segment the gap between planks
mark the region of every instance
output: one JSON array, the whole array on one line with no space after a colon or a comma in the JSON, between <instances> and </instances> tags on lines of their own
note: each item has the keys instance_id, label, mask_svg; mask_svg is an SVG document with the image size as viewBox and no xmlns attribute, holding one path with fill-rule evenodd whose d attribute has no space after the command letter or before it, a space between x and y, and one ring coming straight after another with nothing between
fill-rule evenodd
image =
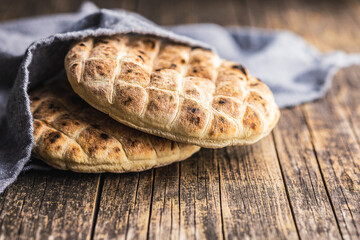
<instances>
[{"instance_id":1,"label":"gap between planks","mask_svg":"<svg viewBox=\"0 0 360 240\"><path fill-rule=\"evenodd\" d=\"M314 155L319 169L321 178L323 183L326 194L329 200L329 203L331 207L333 213L337 226L340 233L341 239L344 239L342 231L340 226L339 221L337 217L332 199L331 199L329 191L325 180L323 171L320 165L318 157L314 143L314 138L313 134L310 129L309 125L306 118L305 119L304 109L302 108L300 108L304 120L307 126L309 134L310 134L310 139Z\"/></svg>"},{"instance_id":2,"label":"gap between planks","mask_svg":"<svg viewBox=\"0 0 360 240\"><path fill-rule=\"evenodd\" d=\"M102 193L104 182L104 175L105 174L101 173L99 179L97 187L97 191L95 200L95 204L93 214L91 230L90 237L91 240L94 239L94 236L96 228L98 214L101 200Z\"/></svg>"},{"instance_id":3,"label":"gap between planks","mask_svg":"<svg viewBox=\"0 0 360 240\"><path fill-rule=\"evenodd\" d=\"M283 168L281 164L279 153L277 148L277 144L275 140L275 137L273 132L271 132L271 137L274 143L275 150L278 163L283 181L287 199L288 200L290 209L295 226L298 237L301 239L301 235L300 234L298 225L296 220L295 215L291 201L289 192Z\"/></svg>"}]
</instances>

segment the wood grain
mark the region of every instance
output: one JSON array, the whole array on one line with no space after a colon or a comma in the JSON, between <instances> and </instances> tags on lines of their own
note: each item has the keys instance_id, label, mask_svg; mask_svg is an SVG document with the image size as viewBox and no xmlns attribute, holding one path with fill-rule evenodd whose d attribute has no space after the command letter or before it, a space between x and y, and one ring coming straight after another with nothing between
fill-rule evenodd
<instances>
[{"instance_id":1,"label":"wood grain","mask_svg":"<svg viewBox=\"0 0 360 240\"><path fill-rule=\"evenodd\" d=\"M221 195L222 209L224 221L225 236L229 239L255 238L260 239L284 239L289 238L296 239L298 237L283 183L283 181L277 159L273 141L271 137L268 137L251 146L247 147L233 147L217 150L216 158L218 159L220 168Z\"/></svg>"},{"instance_id":2,"label":"wood grain","mask_svg":"<svg viewBox=\"0 0 360 240\"><path fill-rule=\"evenodd\" d=\"M342 221L338 219L337 208L343 208L338 195L332 197L330 189L330 203L328 199L328 179L323 179L322 167L319 172L319 167L316 159L319 155L317 145L315 143L315 157L312 153L312 144L310 136L304 130L308 132L310 129L310 134L316 134L327 147L330 143L326 139L324 135L318 135L317 132L320 126L324 127L324 122L327 122L337 114L331 113L325 114L318 114L321 109L327 109L331 100L329 99L313 104L307 104L304 106L314 106L318 105L318 109L304 109L305 113L311 118L316 114L318 126L309 129L306 124L303 114L298 108L286 109L281 112L286 113L280 121L278 128L275 129L274 134L276 140L278 153L289 195L290 200L300 235L304 238L318 237L335 238L339 238L339 232L344 238L358 237L357 230L350 233L344 233L344 229L355 219L349 218ZM285 5L277 14L271 15L272 11L267 12L264 8L263 13L269 15L263 18L254 18L254 22L262 27L273 28L286 28L295 31L301 31L301 35L305 35L309 39L315 40L319 40L323 35L316 34L316 38L311 27L316 25L303 25L303 17L306 13L298 6L289 6L289 1L274 1L274 6ZM356 205L358 198L358 193L354 193L351 197L352 202ZM338 188L340 184L333 182L329 188ZM298 153L307 155L302 155L302 161L293 162L300 158ZM358 173L358 166L355 164L353 173ZM329 133L337 138L338 136L328 129ZM343 172L343 167L331 166L338 169ZM351 132L350 126L346 126L345 129ZM341 107L339 107L337 113L341 115ZM296 174L300 178L296 184ZM347 222L345 227L340 223ZM310 203L315 200L317 204ZM329 180L337 177L332 176ZM281 125L285 122L288 125ZM294 124L296 127L289 127ZM351 164L351 161L344 166ZM332 126L334 129L339 127ZM311 189L313 193L308 192ZM302 26L304 28L296 28ZM258 4L252 1L253 4ZM349 142L344 144L349 145Z\"/></svg>"},{"instance_id":3,"label":"wood grain","mask_svg":"<svg viewBox=\"0 0 360 240\"><path fill-rule=\"evenodd\" d=\"M353 66L339 72L338 75L338 80L334 82L334 90L340 105L344 109L350 125L354 132L357 140L358 144L360 144L360 96L358 93L360 90L360 70L359 66ZM345 85L341 83L345 83Z\"/></svg>"},{"instance_id":4,"label":"wood grain","mask_svg":"<svg viewBox=\"0 0 360 240\"><path fill-rule=\"evenodd\" d=\"M155 176L153 196L151 210L151 216L149 226L149 230L148 235L149 239L178 239L180 235L180 173L179 164L176 163L169 166L161 168L155 170Z\"/></svg>"},{"instance_id":5,"label":"wood grain","mask_svg":"<svg viewBox=\"0 0 360 240\"><path fill-rule=\"evenodd\" d=\"M201 152L189 160L181 163L180 184L180 239L208 239L212 238L223 239L222 226L221 211L220 207L219 180L218 168L217 163L213 156L213 150L206 149L202 149Z\"/></svg>"},{"instance_id":6,"label":"wood grain","mask_svg":"<svg viewBox=\"0 0 360 240\"><path fill-rule=\"evenodd\" d=\"M353 117L352 111L349 111L344 103L344 92L351 87L343 78L335 78L335 83L325 98L310 104L305 104L302 108L309 128L322 176L332 204L340 230L343 238L348 239L359 238L359 204L360 200L359 181L359 166L360 162L359 149L359 143L352 128L351 120ZM339 33L349 36L349 30L347 27L352 21L345 17L339 19L335 19L333 14L329 14L327 20L335 30L327 31L316 29L310 25L302 30L312 39L322 39L319 36L329 39L331 47L344 46L350 46L344 43L342 38L329 37ZM323 11L334 13L340 11L328 6L325 2L321 2L320 6ZM291 26L301 25L299 21L296 25L296 18ZM353 97L352 100L353 108L357 98ZM305 11L299 9L299 14L304 15ZM345 25L343 21L348 21ZM345 39L349 41L350 37Z\"/></svg>"},{"instance_id":7,"label":"wood grain","mask_svg":"<svg viewBox=\"0 0 360 240\"><path fill-rule=\"evenodd\" d=\"M147 235L149 220L151 204L153 177L153 169L142 173L118 174L105 174L104 182L96 223L94 230L95 234L94 235L95 239L145 239Z\"/></svg>"},{"instance_id":8,"label":"wood grain","mask_svg":"<svg viewBox=\"0 0 360 240\"><path fill-rule=\"evenodd\" d=\"M318 166L316 157L314 153L310 134L300 107L295 108L282 110L282 116L278 126L273 133L280 164L282 169L290 201L299 233L302 239L320 238L327 239L340 239L340 232L330 203L327 194Z\"/></svg>"},{"instance_id":9,"label":"wood grain","mask_svg":"<svg viewBox=\"0 0 360 240\"><path fill-rule=\"evenodd\" d=\"M16 183L9 187L0 197L0 239L46 239L50 238L67 239L89 239L91 235L92 222L93 222L96 197L100 179L100 175L90 174L79 174L61 171L42 172L36 171L32 171L20 176Z\"/></svg>"},{"instance_id":10,"label":"wood grain","mask_svg":"<svg viewBox=\"0 0 360 240\"><path fill-rule=\"evenodd\" d=\"M359 186L360 168L360 148L354 133L347 119L345 110L341 108L334 95L333 90L330 90L329 94L324 99L311 104L307 104L303 107L306 120L311 130L311 135L325 183L338 220L342 235L346 239L359 238L360 213L358 210L360 207L360 190Z\"/></svg>"}]
</instances>

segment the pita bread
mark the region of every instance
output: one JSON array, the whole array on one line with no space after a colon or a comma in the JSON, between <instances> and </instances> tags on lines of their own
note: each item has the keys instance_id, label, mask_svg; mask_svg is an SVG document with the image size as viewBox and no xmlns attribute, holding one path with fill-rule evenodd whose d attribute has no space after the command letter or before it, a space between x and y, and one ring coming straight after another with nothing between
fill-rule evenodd
<instances>
[{"instance_id":1,"label":"pita bread","mask_svg":"<svg viewBox=\"0 0 360 240\"><path fill-rule=\"evenodd\" d=\"M147 134L120 124L103 113L95 110L74 93L65 79L60 83L51 84L37 90L30 94L31 104L31 111L33 115L35 145L33 151L33 155L50 165L59 169L93 173L102 172L120 172L141 171L183 160L189 157L201 148L197 146L179 143Z\"/></svg>"},{"instance_id":2,"label":"pita bread","mask_svg":"<svg viewBox=\"0 0 360 240\"><path fill-rule=\"evenodd\" d=\"M221 59L211 51L200 48L194 48L165 41L155 37L134 35L117 35L109 37L88 38L75 43L70 49L65 59L65 66L68 78L75 92L96 109L108 114L114 119L128 126L144 132L180 142L188 143L210 148L216 148L231 145L241 145L254 143L269 133L277 123L280 113L272 94L268 87L258 79L249 75L247 70L241 65L233 62Z\"/></svg>"}]
</instances>

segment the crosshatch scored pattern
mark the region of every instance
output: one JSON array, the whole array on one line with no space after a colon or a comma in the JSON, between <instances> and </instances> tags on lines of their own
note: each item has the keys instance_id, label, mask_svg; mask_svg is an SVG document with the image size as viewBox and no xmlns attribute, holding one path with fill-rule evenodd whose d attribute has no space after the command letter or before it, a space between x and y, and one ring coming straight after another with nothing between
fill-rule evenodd
<instances>
[{"instance_id":1,"label":"crosshatch scored pattern","mask_svg":"<svg viewBox=\"0 0 360 240\"><path fill-rule=\"evenodd\" d=\"M54 167L66 170L68 169L79 172L113 172L140 171L155 167L166 165L187 158L201 148L193 145L179 143L137 131L115 121L106 115L92 108L73 92L67 81L63 78L63 81L49 84L31 93L31 109L34 119L34 135L35 147L32 153Z\"/></svg>"},{"instance_id":2,"label":"crosshatch scored pattern","mask_svg":"<svg viewBox=\"0 0 360 240\"><path fill-rule=\"evenodd\" d=\"M108 114L122 123L149 133L161 136L172 140L197 144L204 147L222 147L228 145L252 143L267 135L277 122L280 114L269 88L255 77L250 76L242 65L221 59L211 51L198 48L192 49L186 46L163 42L156 38L141 36L125 36L119 35L111 37L89 38L79 42L72 47L65 60L65 64L70 82L77 93L94 107Z\"/></svg>"}]
</instances>

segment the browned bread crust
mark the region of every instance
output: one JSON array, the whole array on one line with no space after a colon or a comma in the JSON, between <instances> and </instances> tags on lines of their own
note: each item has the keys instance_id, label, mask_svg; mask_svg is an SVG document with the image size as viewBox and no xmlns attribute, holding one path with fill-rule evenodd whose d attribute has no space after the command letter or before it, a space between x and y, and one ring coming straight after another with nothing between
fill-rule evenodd
<instances>
[{"instance_id":1,"label":"browned bread crust","mask_svg":"<svg viewBox=\"0 0 360 240\"><path fill-rule=\"evenodd\" d=\"M101 111L108 114L117 121L136 129L172 140L212 148L253 143L265 136L271 131L278 121L280 113L272 94L268 87L258 79L249 75L247 71L242 65L221 59L211 51L198 48L193 49L187 46L163 41L158 38L146 36L122 35L108 37L88 38L75 43L70 49L65 59L65 66L69 80L75 92L91 105Z\"/></svg>"},{"instance_id":2,"label":"browned bread crust","mask_svg":"<svg viewBox=\"0 0 360 240\"><path fill-rule=\"evenodd\" d=\"M113 120L105 114L94 109L74 93L65 79L64 81L43 87L30 94L31 104L31 110L33 117L34 129L33 134L35 142L33 154L55 168L80 172L118 172L141 171L151 168L165 165L188 158L201 148L197 146L179 143L144 133L128 127Z\"/></svg>"}]
</instances>

